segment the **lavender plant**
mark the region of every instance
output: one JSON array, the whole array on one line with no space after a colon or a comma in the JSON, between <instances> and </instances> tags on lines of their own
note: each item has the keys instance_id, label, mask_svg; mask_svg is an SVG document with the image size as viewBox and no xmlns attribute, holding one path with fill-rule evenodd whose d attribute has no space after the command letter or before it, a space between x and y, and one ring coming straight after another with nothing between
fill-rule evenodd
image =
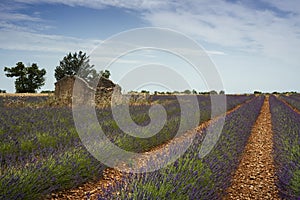
<instances>
[{"instance_id":1,"label":"lavender plant","mask_svg":"<svg viewBox=\"0 0 300 200\"><path fill-rule=\"evenodd\" d=\"M54 191L75 187L87 181L101 177L102 171L107 167L92 157L82 144L79 138L74 125L71 108L67 107L28 107L24 106L12 107L0 106L0 199L34 199L39 198ZM167 122L159 134L149 139L142 139L130 138L121 131L113 119L110 108L97 109L97 115L99 122L107 136L113 142L123 148L131 151L140 152L148 150L173 138L177 131L180 118L180 108L177 102L173 100L163 105L167 112ZM149 105L136 105L130 107L131 116L136 123L140 125L146 125L149 121L148 113ZM209 96L198 96L199 106L201 113L200 123L210 119L210 114L211 105ZM252 96L228 96L227 106L229 109L254 97ZM211 170L205 167L210 162L196 161L194 168L203 168L204 177L210 177ZM209 185L210 180L204 178L203 180ZM35 100L39 103L45 100ZM174 175L175 180L180 177ZM176 168L173 174L177 174ZM210 185L207 190L211 190Z\"/></svg>"},{"instance_id":2,"label":"lavender plant","mask_svg":"<svg viewBox=\"0 0 300 200\"><path fill-rule=\"evenodd\" d=\"M273 142L274 140L274 158L276 170L276 174L278 178L277 186L278 186L281 197L285 199L295 199L295 200L300 198L300 115L294 111L284 103L278 99L274 96L270 96L270 107L272 119L272 124L274 135Z\"/></svg>"},{"instance_id":3,"label":"lavender plant","mask_svg":"<svg viewBox=\"0 0 300 200\"><path fill-rule=\"evenodd\" d=\"M279 98L285 101L294 108L299 110L300 112L300 96L296 95L288 96L282 95L281 94Z\"/></svg>"},{"instance_id":4,"label":"lavender plant","mask_svg":"<svg viewBox=\"0 0 300 200\"><path fill-rule=\"evenodd\" d=\"M226 121L222 131L222 134L213 150L205 158L200 158L199 154L202 142L207 131L197 135L187 152L179 159L165 168L153 172L149 172L141 174L128 174L127 178L123 181L127 184L120 184L115 188L108 188L103 195L99 195L99 199L178 199L221 199L230 183L232 173L238 166L239 160L257 117L264 100L264 96L260 96L233 112L226 116ZM218 129L220 120L215 122L214 127ZM181 148L179 143L175 148Z\"/></svg>"}]
</instances>

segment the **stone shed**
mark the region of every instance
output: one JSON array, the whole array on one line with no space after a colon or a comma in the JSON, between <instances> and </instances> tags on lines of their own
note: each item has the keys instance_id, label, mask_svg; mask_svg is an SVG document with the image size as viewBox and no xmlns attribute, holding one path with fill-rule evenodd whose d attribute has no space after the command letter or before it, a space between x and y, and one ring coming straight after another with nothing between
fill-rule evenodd
<instances>
[{"instance_id":1,"label":"stone shed","mask_svg":"<svg viewBox=\"0 0 300 200\"><path fill-rule=\"evenodd\" d=\"M115 92L117 99L120 94L121 96L121 87L117 84L114 83L110 80L106 78L102 77L101 77L97 86L96 91L95 99L96 103L100 103L104 101L110 101L112 96L113 92Z\"/></svg>"},{"instance_id":2,"label":"stone shed","mask_svg":"<svg viewBox=\"0 0 300 200\"><path fill-rule=\"evenodd\" d=\"M104 101L110 101L113 92L115 89L116 94L121 95L121 87L110 80L106 78L102 77L99 80L99 82L97 88L94 88L90 87L88 83L83 79L76 76L65 76L65 77L55 83L55 96L58 100L62 100L68 102L66 103L70 103L75 99L79 101L78 103L88 104L90 101L94 96L93 96L95 93L95 100L96 104L104 103L102 102ZM78 93L77 91L76 94L77 94L76 98L73 98L73 89L75 81L76 80L77 80L76 84Z\"/></svg>"},{"instance_id":3,"label":"stone shed","mask_svg":"<svg viewBox=\"0 0 300 200\"><path fill-rule=\"evenodd\" d=\"M55 83L55 97L60 101L68 104L72 102L73 98L73 89L75 81L76 79L77 81L77 88L80 92L76 93L79 95L75 99L79 101L79 103L89 102L91 98L96 89L91 88L85 80L76 76L66 76L61 79Z\"/></svg>"}]
</instances>

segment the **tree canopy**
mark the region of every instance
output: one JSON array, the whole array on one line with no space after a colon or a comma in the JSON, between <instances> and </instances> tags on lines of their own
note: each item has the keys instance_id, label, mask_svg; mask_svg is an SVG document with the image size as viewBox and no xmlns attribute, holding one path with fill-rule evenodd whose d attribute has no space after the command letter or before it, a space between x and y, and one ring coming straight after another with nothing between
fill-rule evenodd
<instances>
[{"instance_id":1,"label":"tree canopy","mask_svg":"<svg viewBox=\"0 0 300 200\"><path fill-rule=\"evenodd\" d=\"M106 71L101 70L100 73L101 76L105 78L109 79L110 75L111 75L110 72L111 71L105 70Z\"/></svg>"},{"instance_id":2,"label":"tree canopy","mask_svg":"<svg viewBox=\"0 0 300 200\"><path fill-rule=\"evenodd\" d=\"M76 52L72 54L72 53L67 54L60 62L59 66L56 67L55 72L55 77L57 81L68 75L70 76L75 75L76 75L82 78L92 85L95 81L96 79L99 75L95 69L94 70L94 65L90 65L89 62L89 58L86 54L81 51L77 52L79 53Z\"/></svg>"},{"instance_id":3,"label":"tree canopy","mask_svg":"<svg viewBox=\"0 0 300 200\"><path fill-rule=\"evenodd\" d=\"M44 69L39 69L36 63L34 63L30 66L26 67L25 66L22 62L18 62L15 67L10 67L12 68L6 67L5 66L4 71L8 73L4 74L8 77L18 77L15 81L15 88L17 93L35 93L37 89L39 89L45 84L45 80L44 75L46 74L46 70Z\"/></svg>"}]
</instances>

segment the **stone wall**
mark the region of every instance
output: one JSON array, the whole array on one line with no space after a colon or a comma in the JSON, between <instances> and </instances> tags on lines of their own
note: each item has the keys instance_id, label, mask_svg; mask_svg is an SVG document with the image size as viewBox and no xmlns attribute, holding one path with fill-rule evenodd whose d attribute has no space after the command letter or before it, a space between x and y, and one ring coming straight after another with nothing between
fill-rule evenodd
<instances>
[{"instance_id":1,"label":"stone wall","mask_svg":"<svg viewBox=\"0 0 300 200\"><path fill-rule=\"evenodd\" d=\"M68 104L72 103L75 99L77 104L90 104L92 99L93 99L95 94L95 103L97 104L101 104L110 102L114 90L115 90L115 94L117 94L117 96L121 95L121 88L119 85L115 84L110 80L103 77L100 78L99 83L96 89L90 87L86 81L76 76L66 76L63 78L55 83L55 95L57 100L67 102ZM75 81L76 79L76 97L73 96L73 89Z\"/></svg>"},{"instance_id":2,"label":"stone wall","mask_svg":"<svg viewBox=\"0 0 300 200\"><path fill-rule=\"evenodd\" d=\"M95 100L97 104L106 103L110 103L113 92L115 92L115 98L120 98L121 92L121 87L118 85L114 83L110 80L103 77L101 77L97 86L96 93L96 100Z\"/></svg>"},{"instance_id":3,"label":"stone wall","mask_svg":"<svg viewBox=\"0 0 300 200\"><path fill-rule=\"evenodd\" d=\"M75 78L70 76L65 76L65 77L55 83L55 91L54 93L57 98L60 98L72 95L73 85L75 81Z\"/></svg>"}]
</instances>

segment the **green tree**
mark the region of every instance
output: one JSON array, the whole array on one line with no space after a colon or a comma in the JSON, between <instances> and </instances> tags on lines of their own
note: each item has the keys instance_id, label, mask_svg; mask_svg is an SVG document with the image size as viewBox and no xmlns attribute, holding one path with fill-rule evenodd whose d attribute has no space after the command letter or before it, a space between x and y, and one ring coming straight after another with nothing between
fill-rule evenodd
<instances>
[{"instance_id":1,"label":"green tree","mask_svg":"<svg viewBox=\"0 0 300 200\"><path fill-rule=\"evenodd\" d=\"M254 91L254 94L262 94L262 92L258 91Z\"/></svg>"},{"instance_id":2,"label":"green tree","mask_svg":"<svg viewBox=\"0 0 300 200\"><path fill-rule=\"evenodd\" d=\"M222 90L218 93L224 95L226 93L224 92L226 91Z\"/></svg>"},{"instance_id":3,"label":"green tree","mask_svg":"<svg viewBox=\"0 0 300 200\"><path fill-rule=\"evenodd\" d=\"M191 91L187 89L182 92L185 94L191 94Z\"/></svg>"},{"instance_id":4,"label":"green tree","mask_svg":"<svg viewBox=\"0 0 300 200\"><path fill-rule=\"evenodd\" d=\"M39 69L36 63L34 63L30 66L26 67L25 66L22 62L18 62L15 67L10 67L12 68L6 67L5 66L4 71L8 73L4 74L8 77L18 77L15 81L15 88L17 93L35 93L37 89L39 89L45 84L45 80L44 75L46 74L46 70L44 69Z\"/></svg>"},{"instance_id":5,"label":"green tree","mask_svg":"<svg viewBox=\"0 0 300 200\"><path fill-rule=\"evenodd\" d=\"M100 73L101 76L105 78L109 79L110 75L111 75L110 72L111 71L105 70L106 71L101 70Z\"/></svg>"},{"instance_id":6,"label":"green tree","mask_svg":"<svg viewBox=\"0 0 300 200\"><path fill-rule=\"evenodd\" d=\"M217 91L213 90L212 90L208 93L211 95L217 95L218 94Z\"/></svg>"},{"instance_id":7,"label":"green tree","mask_svg":"<svg viewBox=\"0 0 300 200\"><path fill-rule=\"evenodd\" d=\"M76 52L72 54L70 53L65 56L60 62L59 66L56 67L55 72L55 77L57 81L68 75L70 76L75 75L76 75L82 78L87 81L90 85L94 85L98 77L99 79L99 75L97 72L94 68L94 65L90 65L89 62L89 58L86 54L81 51L80 50L77 54Z\"/></svg>"},{"instance_id":8,"label":"green tree","mask_svg":"<svg viewBox=\"0 0 300 200\"><path fill-rule=\"evenodd\" d=\"M146 90L141 90L141 93L144 93L149 94L151 92Z\"/></svg>"}]
</instances>

